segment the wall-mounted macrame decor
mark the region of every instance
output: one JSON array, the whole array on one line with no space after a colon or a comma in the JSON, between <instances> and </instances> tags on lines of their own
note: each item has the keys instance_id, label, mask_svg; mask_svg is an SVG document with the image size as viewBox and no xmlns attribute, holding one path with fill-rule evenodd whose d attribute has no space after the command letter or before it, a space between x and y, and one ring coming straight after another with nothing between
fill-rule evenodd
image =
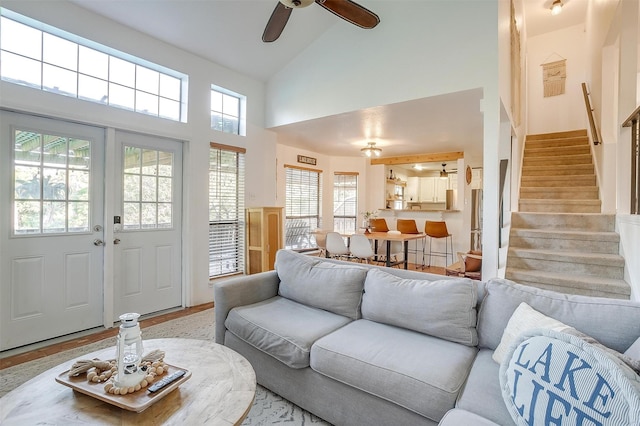
<instances>
[{"instance_id":1,"label":"wall-mounted macrame decor","mask_svg":"<svg viewBox=\"0 0 640 426\"><path fill-rule=\"evenodd\" d=\"M543 68L543 77L544 97L548 97L560 95L565 93L566 67L566 59L550 62L541 65Z\"/></svg>"}]
</instances>

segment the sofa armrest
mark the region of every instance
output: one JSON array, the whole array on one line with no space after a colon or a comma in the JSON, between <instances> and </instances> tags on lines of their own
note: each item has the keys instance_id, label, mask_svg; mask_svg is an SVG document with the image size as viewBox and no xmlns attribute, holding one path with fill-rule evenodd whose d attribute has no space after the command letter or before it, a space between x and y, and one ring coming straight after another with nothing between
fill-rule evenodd
<instances>
[{"instance_id":1,"label":"sofa armrest","mask_svg":"<svg viewBox=\"0 0 640 426\"><path fill-rule=\"evenodd\" d=\"M251 275L245 275L227 279L214 284L215 339L215 343L224 344L225 325L224 324L230 310L234 307L248 305L272 298L278 294L279 278L275 271L269 271Z\"/></svg>"}]
</instances>

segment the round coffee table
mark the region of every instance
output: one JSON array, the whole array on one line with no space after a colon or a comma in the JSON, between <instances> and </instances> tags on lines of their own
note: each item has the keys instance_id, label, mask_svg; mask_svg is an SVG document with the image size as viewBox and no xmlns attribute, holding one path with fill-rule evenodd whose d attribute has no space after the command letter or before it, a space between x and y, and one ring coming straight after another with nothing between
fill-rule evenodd
<instances>
[{"instance_id":1,"label":"round coffee table","mask_svg":"<svg viewBox=\"0 0 640 426\"><path fill-rule=\"evenodd\" d=\"M211 341L174 338L143 340L144 353L157 349L165 351L165 363L191 371L191 378L140 413L129 411L76 391L56 381L56 377L69 369L75 360L70 360L35 377L9 393L0 399L0 425L29 425L45 422L49 424L93 424L120 425L181 424L239 425L244 420L252 405L256 390L256 378L254 370L247 360L235 351ZM116 353L114 347L87 354L77 359L112 359Z\"/></svg>"}]
</instances>

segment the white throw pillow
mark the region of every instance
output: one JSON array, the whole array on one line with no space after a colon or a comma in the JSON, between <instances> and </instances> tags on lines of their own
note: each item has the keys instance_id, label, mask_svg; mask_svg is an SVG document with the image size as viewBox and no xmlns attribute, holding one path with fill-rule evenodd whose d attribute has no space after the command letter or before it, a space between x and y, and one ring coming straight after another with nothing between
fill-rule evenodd
<instances>
[{"instance_id":1,"label":"white throw pillow","mask_svg":"<svg viewBox=\"0 0 640 426\"><path fill-rule=\"evenodd\" d=\"M509 321L504 331L500 342L498 346L495 350L492 356L493 360L499 364L503 361L505 354L507 350L518 335L527 330L537 328L551 329L558 331L564 331L571 327L559 321L549 317L533 309L527 303L522 302L514 312Z\"/></svg>"}]
</instances>

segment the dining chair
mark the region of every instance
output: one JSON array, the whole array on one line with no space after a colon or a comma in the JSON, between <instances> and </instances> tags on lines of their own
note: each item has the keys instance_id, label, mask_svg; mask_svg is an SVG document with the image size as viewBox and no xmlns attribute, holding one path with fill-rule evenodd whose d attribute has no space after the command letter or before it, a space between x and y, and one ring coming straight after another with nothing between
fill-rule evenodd
<instances>
[{"instance_id":1,"label":"dining chair","mask_svg":"<svg viewBox=\"0 0 640 426\"><path fill-rule=\"evenodd\" d=\"M370 263L374 258L375 254L371 246L370 240L363 234L355 234L350 237L350 241L349 250L353 259L361 262Z\"/></svg>"},{"instance_id":2,"label":"dining chair","mask_svg":"<svg viewBox=\"0 0 640 426\"><path fill-rule=\"evenodd\" d=\"M445 257L445 268L448 263L448 259L449 253L451 256L451 264L454 258L452 237L447 228L445 221L425 221L425 233L428 238L429 236L429 261L426 266L431 266L431 257ZM445 239L445 251L434 251L432 248L433 239ZM426 250L423 250L423 265L426 255Z\"/></svg>"},{"instance_id":3,"label":"dining chair","mask_svg":"<svg viewBox=\"0 0 640 426\"><path fill-rule=\"evenodd\" d=\"M326 247L326 238L328 231L318 229L312 233L315 239L316 243L317 246L319 250L319 255L317 256L324 257L325 257L327 252Z\"/></svg>"},{"instance_id":4,"label":"dining chair","mask_svg":"<svg viewBox=\"0 0 640 426\"><path fill-rule=\"evenodd\" d=\"M345 243L343 237L337 232L332 231L326 234L326 249L330 257L340 259L347 259L350 257L350 253L349 249Z\"/></svg>"}]
</instances>

